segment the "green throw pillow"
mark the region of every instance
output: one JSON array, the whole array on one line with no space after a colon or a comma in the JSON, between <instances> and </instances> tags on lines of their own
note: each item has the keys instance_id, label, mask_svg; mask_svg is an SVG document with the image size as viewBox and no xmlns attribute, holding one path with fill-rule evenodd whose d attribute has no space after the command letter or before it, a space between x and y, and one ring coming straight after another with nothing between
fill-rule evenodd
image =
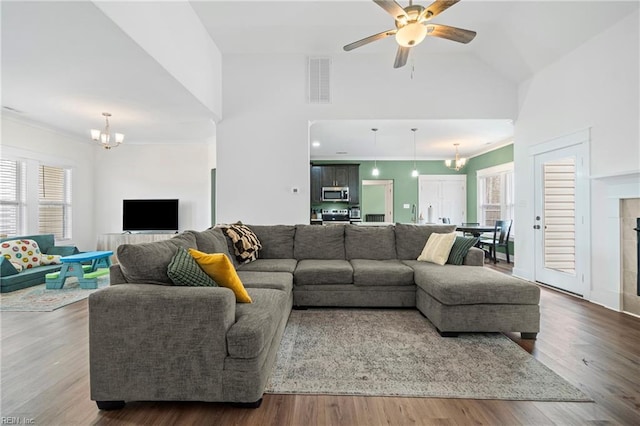
<instances>
[{"instance_id":1,"label":"green throw pillow","mask_svg":"<svg viewBox=\"0 0 640 426\"><path fill-rule=\"evenodd\" d=\"M461 265L463 264L464 258L467 254L470 248L474 246L479 238L473 237L467 237L457 236L451 249L448 259L446 263L448 264Z\"/></svg>"},{"instance_id":2,"label":"green throw pillow","mask_svg":"<svg viewBox=\"0 0 640 426\"><path fill-rule=\"evenodd\" d=\"M168 266L167 273L169 277L176 286L207 286L214 287L218 286L216 282L202 270L193 257L183 248L183 247L179 247Z\"/></svg>"}]
</instances>

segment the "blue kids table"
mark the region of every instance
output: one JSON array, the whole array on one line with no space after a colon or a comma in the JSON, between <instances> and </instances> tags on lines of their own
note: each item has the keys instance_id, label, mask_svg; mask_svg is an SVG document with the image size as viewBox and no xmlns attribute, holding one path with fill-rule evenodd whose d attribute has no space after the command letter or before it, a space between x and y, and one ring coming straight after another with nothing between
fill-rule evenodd
<instances>
[{"instance_id":1,"label":"blue kids table","mask_svg":"<svg viewBox=\"0 0 640 426\"><path fill-rule=\"evenodd\" d=\"M46 289L62 289L67 277L76 276L82 289L97 289L97 277L108 274L111 263L110 257L114 253L111 251L94 251L61 257L62 266L60 272L51 273L46 275ZM81 263L91 261L91 265L84 265Z\"/></svg>"}]
</instances>

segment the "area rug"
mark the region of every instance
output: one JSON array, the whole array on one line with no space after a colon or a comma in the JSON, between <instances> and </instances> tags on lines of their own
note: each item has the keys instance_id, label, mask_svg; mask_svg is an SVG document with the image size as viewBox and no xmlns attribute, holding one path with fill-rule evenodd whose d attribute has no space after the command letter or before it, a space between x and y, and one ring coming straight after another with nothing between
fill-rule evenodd
<instances>
[{"instance_id":1,"label":"area rug","mask_svg":"<svg viewBox=\"0 0 640 426\"><path fill-rule=\"evenodd\" d=\"M416 310L360 309L311 309L292 312L280 346L275 367L266 388L266 393L283 394L313 394L422 397L548 401L592 401L587 396L534 358L507 337L499 333L476 333L462 334L456 338L441 338L431 323Z\"/></svg>"},{"instance_id":2,"label":"area rug","mask_svg":"<svg viewBox=\"0 0 640 426\"><path fill-rule=\"evenodd\" d=\"M81 289L76 277L69 277L62 289L48 290L45 284L34 286L8 293L4 293L0 294L0 311L41 312L46 312L53 311L67 305L84 299L94 292L109 285L109 276L97 277L98 289Z\"/></svg>"}]
</instances>

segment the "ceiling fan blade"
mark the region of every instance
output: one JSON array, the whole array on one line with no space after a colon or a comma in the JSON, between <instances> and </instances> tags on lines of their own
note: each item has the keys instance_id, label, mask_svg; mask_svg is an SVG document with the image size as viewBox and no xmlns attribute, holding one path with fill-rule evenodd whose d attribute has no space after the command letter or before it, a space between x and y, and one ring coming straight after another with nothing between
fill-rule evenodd
<instances>
[{"instance_id":1,"label":"ceiling fan blade","mask_svg":"<svg viewBox=\"0 0 640 426\"><path fill-rule=\"evenodd\" d=\"M425 20L429 20L436 16L455 4L461 0L448 0L440 1L438 0L433 3L424 10L419 16L418 21Z\"/></svg>"},{"instance_id":2,"label":"ceiling fan blade","mask_svg":"<svg viewBox=\"0 0 640 426\"><path fill-rule=\"evenodd\" d=\"M394 64L394 68L398 68L403 67L406 63L409 55L410 49L410 47L407 47L399 46L397 52Z\"/></svg>"},{"instance_id":3,"label":"ceiling fan blade","mask_svg":"<svg viewBox=\"0 0 640 426\"><path fill-rule=\"evenodd\" d=\"M426 24L427 30L427 35L446 39L462 43L468 43L473 40L476 35L475 31L468 30L444 25L436 24Z\"/></svg>"},{"instance_id":4,"label":"ceiling fan blade","mask_svg":"<svg viewBox=\"0 0 640 426\"><path fill-rule=\"evenodd\" d=\"M362 39L344 46L343 48L345 51L349 51L367 44L372 42L395 34L397 32L396 28L391 30L388 30Z\"/></svg>"},{"instance_id":5,"label":"ceiling fan blade","mask_svg":"<svg viewBox=\"0 0 640 426\"><path fill-rule=\"evenodd\" d=\"M408 16L404 9L394 0L372 0L381 7L397 20L401 18L408 19Z\"/></svg>"}]
</instances>

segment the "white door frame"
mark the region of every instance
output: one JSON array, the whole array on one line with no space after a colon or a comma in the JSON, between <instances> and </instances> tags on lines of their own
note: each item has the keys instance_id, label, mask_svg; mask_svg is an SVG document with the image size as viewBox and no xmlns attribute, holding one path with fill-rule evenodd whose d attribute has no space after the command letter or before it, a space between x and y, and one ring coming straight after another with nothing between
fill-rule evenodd
<instances>
[{"instance_id":1,"label":"white door frame","mask_svg":"<svg viewBox=\"0 0 640 426\"><path fill-rule=\"evenodd\" d=\"M530 170L535 170L535 164L536 156L542 154L570 147L575 147L579 153L576 166L576 213L579 219L576 224L576 234L581 236L581 243L576 245L576 264L580 266L576 273L582 274L582 296L586 299L590 299L591 285L591 267L590 263L591 249L591 237L590 214L591 209L590 194L590 129L585 129L567 135L558 137L543 143L529 147L528 151ZM541 182L534 178L533 191L531 195L533 208L532 224L536 225L536 201L535 194L539 191ZM534 248L533 276L535 281L537 260L543 254ZM535 245L535 239L531 243Z\"/></svg>"},{"instance_id":2,"label":"white door frame","mask_svg":"<svg viewBox=\"0 0 640 426\"><path fill-rule=\"evenodd\" d=\"M423 206L422 192L422 188L425 183L433 181L444 181L460 183L463 187L464 196L463 199L463 210L461 213L461 219L459 223L466 222L467 214L467 207L466 203L467 199L466 197L468 189L466 186L467 180L467 174L448 174L446 175L419 175L418 180L418 215L420 212L420 207ZM422 211L423 215L427 216L426 210ZM442 218L432 218L437 221ZM451 223L459 224L455 220ZM426 216L425 219L428 220Z\"/></svg>"}]
</instances>

